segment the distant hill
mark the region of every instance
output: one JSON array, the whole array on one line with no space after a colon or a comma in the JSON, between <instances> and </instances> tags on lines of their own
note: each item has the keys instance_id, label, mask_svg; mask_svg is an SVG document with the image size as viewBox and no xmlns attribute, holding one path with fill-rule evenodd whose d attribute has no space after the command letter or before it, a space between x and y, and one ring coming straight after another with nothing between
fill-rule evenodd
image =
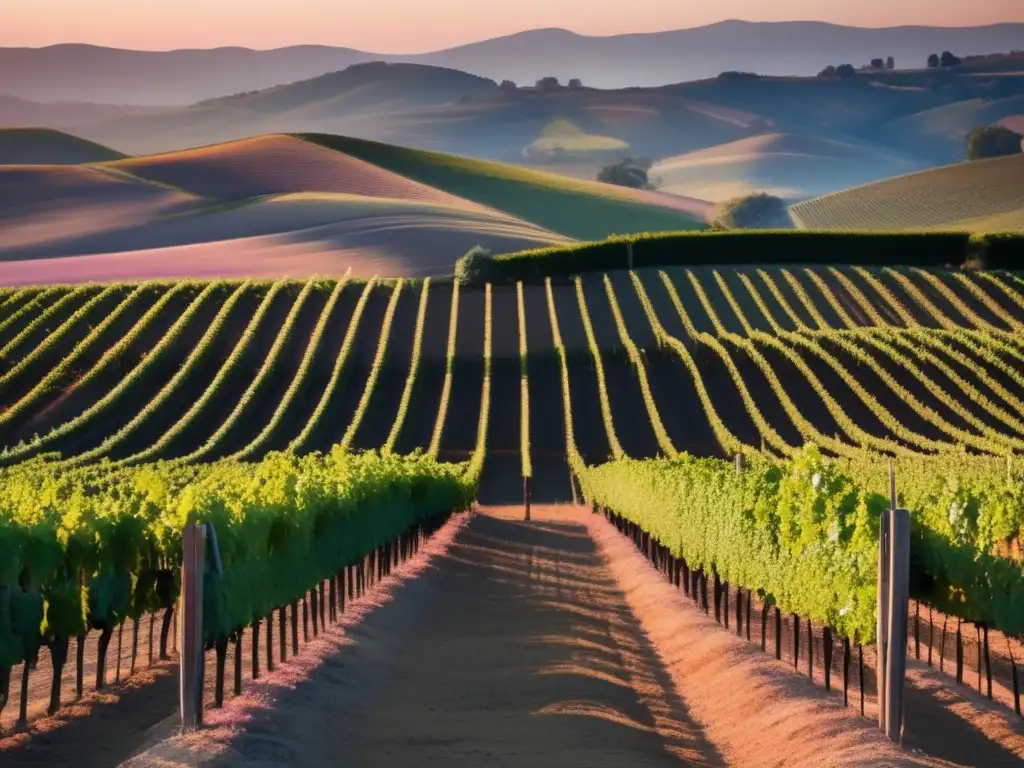
<instances>
[{"instance_id":1,"label":"distant hill","mask_svg":"<svg viewBox=\"0 0 1024 768\"><path fill-rule=\"evenodd\" d=\"M910 174L809 200L790 207L791 215L800 227L816 229L922 229L935 228L975 231L1024 229L1024 155L962 163Z\"/></svg>"},{"instance_id":2,"label":"distant hill","mask_svg":"<svg viewBox=\"0 0 1024 768\"><path fill-rule=\"evenodd\" d=\"M924 111L884 124L881 128L881 133L889 143L919 152L925 151L934 156L948 156L950 160L961 158L965 151L966 137L974 127L1003 123L1011 127L1024 119L1024 77L1022 77L1022 93L1004 98L986 98L982 96L962 100ZM1020 64L1024 70L1024 59Z\"/></svg>"},{"instance_id":3,"label":"distant hill","mask_svg":"<svg viewBox=\"0 0 1024 768\"><path fill-rule=\"evenodd\" d=\"M45 128L0 128L0 165L21 164L67 165L84 163L101 162L123 158L125 155L100 144L56 130Z\"/></svg>"},{"instance_id":4,"label":"distant hill","mask_svg":"<svg viewBox=\"0 0 1024 768\"><path fill-rule=\"evenodd\" d=\"M538 29L421 55L393 56L339 47L299 46L263 51L232 47L203 50L135 51L78 44L0 49L0 72L4 72L3 93L35 101L87 101L112 104L183 105L228 94L254 90L310 78L372 60L400 61L450 67L496 80L508 78L530 84L542 77L581 78L586 84L606 88L649 86L712 77L727 69L781 75L813 75L826 65L848 62L858 65L878 56L894 56L899 67L923 66L928 54L948 50L961 54L980 54L1020 48L1024 35L1024 23L961 28L905 27L869 29L814 22L764 22L727 21L697 28L651 33L592 37L557 29Z\"/></svg>"},{"instance_id":5,"label":"distant hill","mask_svg":"<svg viewBox=\"0 0 1024 768\"><path fill-rule=\"evenodd\" d=\"M918 166L913 160L878 146L851 140L846 141L795 133L768 133L665 159L655 164L650 172L664 191L692 196L717 202L759 191L794 200L817 196L852 186L917 170Z\"/></svg>"}]
</instances>

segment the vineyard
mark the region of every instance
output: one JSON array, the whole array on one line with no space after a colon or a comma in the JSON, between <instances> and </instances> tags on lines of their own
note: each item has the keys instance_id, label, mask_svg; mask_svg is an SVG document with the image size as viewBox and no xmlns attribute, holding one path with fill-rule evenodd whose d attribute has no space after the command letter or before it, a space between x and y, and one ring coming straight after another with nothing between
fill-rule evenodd
<instances>
[{"instance_id":1,"label":"vineyard","mask_svg":"<svg viewBox=\"0 0 1024 768\"><path fill-rule=\"evenodd\" d=\"M1022 634L1024 483L1017 456L1024 448L1024 282L1013 273L846 267L670 267L472 289L433 279L187 281L10 289L0 293L0 563L0 672L5 672L47 643L59 670L72 638L100 629L101 657L120 623L171 607L176 593L172 564L180 554L180 527L190 520L215 523L225 572L204 609L211 642L221 643L280 607L294 602L345 568L394 541L405 549L409 531L471 503L520 503L527 477L536 503L587 499L654 536L693 577L722 579L858 643L872 643L878 508L888 504L887 460L896 466L901 501L915 520L913 597L943 612L1011 635ZM738 452L747 466L738 476L732 466Z\"/></svg>"},{"instance_id":2,"label":"vineyard","mask_svg":"<svg viewBox=\"0 0 1024 768\"><path fill-rule=\"evenodd\" d=\"M1024 225L1024 195L1019 181L1024 172L1024 158L1017 155L963 163L917 172L833 193L799 203L791 207L791 213L798 227L816 229L939 229L982 232L1020 230Z\"/></svg>"}]
</instances>

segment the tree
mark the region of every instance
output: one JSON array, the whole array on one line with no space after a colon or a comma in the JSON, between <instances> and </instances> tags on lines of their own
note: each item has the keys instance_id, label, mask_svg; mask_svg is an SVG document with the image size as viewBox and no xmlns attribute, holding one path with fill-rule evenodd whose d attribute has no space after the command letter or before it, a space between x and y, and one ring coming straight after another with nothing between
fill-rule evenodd
<instances>
[{"instance_id":1,"label":"tree","mask_svg":"<svg viewBox=\"0 0 1024 768\"><path fill-rule=\"evenodd\" d=\"M464 287L474 287L482 285L491 280L494 272L494 263L489 250L479 245L475 246L456 262L454 270L454 277L457 282Z\"/></svg>"},{"instance_id":2,"label":"tree","mask_svg":"<svg viewBox=\"0 0 1024 768\"><path fill-rule=\"evenodd\" d=\"M940 63L940 59L938 55L933 53L928 57L927 64L928 68L935 68L939 67Z\"/></svg>"},{"instance_id":3,"label":"tree","mask_svg":"<svg viewBox=\"0 0 1024 768\"><path fill-rule=\"evenodd\" d=\"M568 88L572 90L577 90L582 89L583 85L581 80L579 78L569 79Z\"/></svg>"},{"instance_id":4,"label":"tree","mask_svg":"<svg viewBox=\"0 0 1024 768\"><path fill-rule=\"evenodd\" d=\"M536 86L536 90L544 92L548 92L560 89L561 87L559 81L556 77L548 76L537 81Z\"/></svg>"},{"instance_id":5,"label":"tree","mask_svg":"<svg viewBox=\"0 0 1024 768\"><path fill-rule=\"evenodd\" d=\"M895 70L895 61L893 56L887 57L885 68L888 70Z\"/></svg>"},{"instance_id":6,"label":"tree","mask_svg":"<svg viewBox=\"0 0 1024 768\"><path fill-rule=\"evenodd\" d=\"M1000 125L994 125L973 129L968 136L966 155L968 160L977 160L1017 154L1022 153L1022 143L1024 136L1010 129Z\"/></svg>"},{"instance_id":7,"label":"tree","mask_svg":"<svg viewBox=\"0 0 1024 768\"><path fill-rule=\"evenodd\" d=\"M601 169L597 176L597 181L638 189L645 189L650 187L647 171L650 167L650 160L630 158L627 157L621 161L607 165Z\"/></svg>"},{"instance_id":8,"label":"tree","mask_svg":"<svg viewBox=\"0 0 1024 768\"><path fill-rule=\"evenodd\" d=\"M836 67L833 65L828 65L822 70L818 73L818 77L823 78L831 78L836 77Z\"/></svg>"},{"instance_id":9,"label":"tree","mask_svg":"<svg viewBox=\"0 0 1024 768\"><path fill-rule=\"evenodd\" d=\"M884 69L885 63L882 58L873 58L870 64L872 69Z\"/></svg>"},{"instance_id":10,"label":"tree","mask_svg":"<svg viewBox=\"0 0 1024 768\"><path fill-rule=\"evenodd\" d=\"M711 222L712 226L717 229L753 229L792 228L792 224L786 204L781 198L764 193L757 193L727 201L717 208Z\"/></svg>"},{"instance_id":11,"label":"tree","mask_svg":"<svg viewBox=\"0 0 1024 768\"><path fill-rule=\"evenodd\" d=\"M501 91L517 91L517 86L515 82L511 80L506 79L501 82L500 87Z\"/></svg>"},{"instance_id":12,"label":"tree","mask_svg":"<svg viewBox=\"0 0 1024 768\"><path fill-rule=\"evenodd\" d=\"M950 52L945 50L940 57L940 65L943 67L949 67L956 66L961 64L961 60Z\"/></svg>"},{"instance_id":13,"label":"tree","mask_svg":"<svg viewBox=\"0 0 1024 768\"><path fill-rule=\"evenodd\" d=\"M836 75L843 79L853 78L857 72L852 64L843 64L836 67Z\"/></svg>"}]
</instances>

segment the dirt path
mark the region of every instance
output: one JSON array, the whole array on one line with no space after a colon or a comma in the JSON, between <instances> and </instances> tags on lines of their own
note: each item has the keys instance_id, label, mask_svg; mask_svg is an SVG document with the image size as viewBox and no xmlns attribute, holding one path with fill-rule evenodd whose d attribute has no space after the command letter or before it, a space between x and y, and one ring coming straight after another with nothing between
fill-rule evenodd
<instances>
[{"instance_id":1,"label":"dirt path","mask_svg":"<svg viewBox=\"0 0 1024 768\"><path fill-rule=\"evenodd\" d=\"M436 553L422 577L406 581L392 599L385 598L357 624L346 628L342 648L319 655L316 673L274 693L273 706L233 713L229 706L202 737L206 745L174 739L131 765L157 765L175 741L181 762L225 767L259 762L311 766L322 765L457 766L462 765L615 766L721 765L720 758L687 713L655 651L628 608L578 513L569 517L536 507L533 524L519 522L520 508L495 508L475 514L448 547Z\"/></svg>"}]
</instances>

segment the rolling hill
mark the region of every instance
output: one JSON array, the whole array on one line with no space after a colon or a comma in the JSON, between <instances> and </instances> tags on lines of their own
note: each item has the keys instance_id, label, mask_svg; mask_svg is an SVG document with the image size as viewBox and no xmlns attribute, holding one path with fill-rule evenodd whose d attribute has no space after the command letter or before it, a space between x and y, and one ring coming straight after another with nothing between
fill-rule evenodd
<instances>
[{"instance_id":1,"label":"rolling hill","mask_svg":"<svg viewBox=\"0 0 1024 768\"><path fill-rule=\"evenodd\" d=\"M97 143L60 131L48 128L0 128L0 165L17 164L71 165L83 163L102 162L124 158L124 154Z\"/></svg>"},{"instance_id":2,"label":"rolling hill","mask_svg":"<svg viewBox=\"0 0 1024 768\"><path fill-rule=\"evenodd\" d=\"M272 135L176 152L79 165L0 165L0 196L9 201L0 214L0 283L25 285L59 277L62 282L194 276L261 276L337 274L349 268L361 276L450 274L454 261L476 244L500 253L622 232L702 227L709 205L700 201L543 174L514 167L328 135Z\"/></svg>"},{"instance_id":3,"label":"rolling hill","mask_svg":"<svg viewBox=\"0 0 1024 768\"><path fill-rule=\"evenodd\" d=\"M888 143L918 152L927 151L934 155L946 155L953 159L959 159L963 154L967 135L976 127L1001 123L1011 127L1024 120L1024 92L1004 98L987 98L980 96L929 109L885 124L880 128Z\"/></svg>"},{"instance_id":4,"label":"rolling hill","mask_svg":"<svg viewBox=\"0 0 1024 768\"><path fill-rule=\"evenodd\" d=\"M920 229L936 228L980 231L1024 229L1024 155L1019 155L957 164L910 174L835 193L803 202L791 207L791 215L799 227L818 229Z\"/></svg>"},{"instance_id":5,"label":"rolling hill","mask_svg":"<svg viewBox=\"0 0 1024 768\"><path fill-rule=\"evenodd\" d=\"M659 188L668 192L715 201L721 201L758 191L763 191L787 199L795 200L824 194L848 187L917 170L917 165L913 160L880 147L850 140L846 141L791 133L768 133L661 160L652 167L650 175L659 180Z\"/></svg>"},{"instance_id":6,"label":"rolling hill","mask_svg":"<svg viewBox=\"0 0 1024 768\"><path fill-rule=\"evenodd\" d=\"M114 104L177 105L307 79L358 63L377 60L400 61L454 68L497 80L508 78L527 84L550 74L565 80L577 76L588 84L605 88L648 86L711 77L728 70L753 71L769 74L813 75L826 65L849 61L859 65L878 55L893 55L899 67L922 66L930 53L945 50L961 53L986 53L1019 48L1024 35L1024 24L1007 24L962 28L908 27L868 29L813 22L754 23L732 20L700 27L654 33L587 36L560 29L537 29L421 55L391 56L340 47L307 45L260 51L232 46L206 50L138 51L79 44L0 49L0 71L5 72L4 93L35 101L89 101Z\"/></svg>"},{"instance_id":7,"label":"rolling hill","mask_svg":"<svg viewBox=\"0 0 1024 768\"><path fill-rule=\"evenodd\" d=\"M529 169L352 138L304 133L306 139L447 192L508 213L538 225L577 239L600 239L612 233L701 228L712 206L705 201L563 177Z\"/></svg>"}]
</instances>

